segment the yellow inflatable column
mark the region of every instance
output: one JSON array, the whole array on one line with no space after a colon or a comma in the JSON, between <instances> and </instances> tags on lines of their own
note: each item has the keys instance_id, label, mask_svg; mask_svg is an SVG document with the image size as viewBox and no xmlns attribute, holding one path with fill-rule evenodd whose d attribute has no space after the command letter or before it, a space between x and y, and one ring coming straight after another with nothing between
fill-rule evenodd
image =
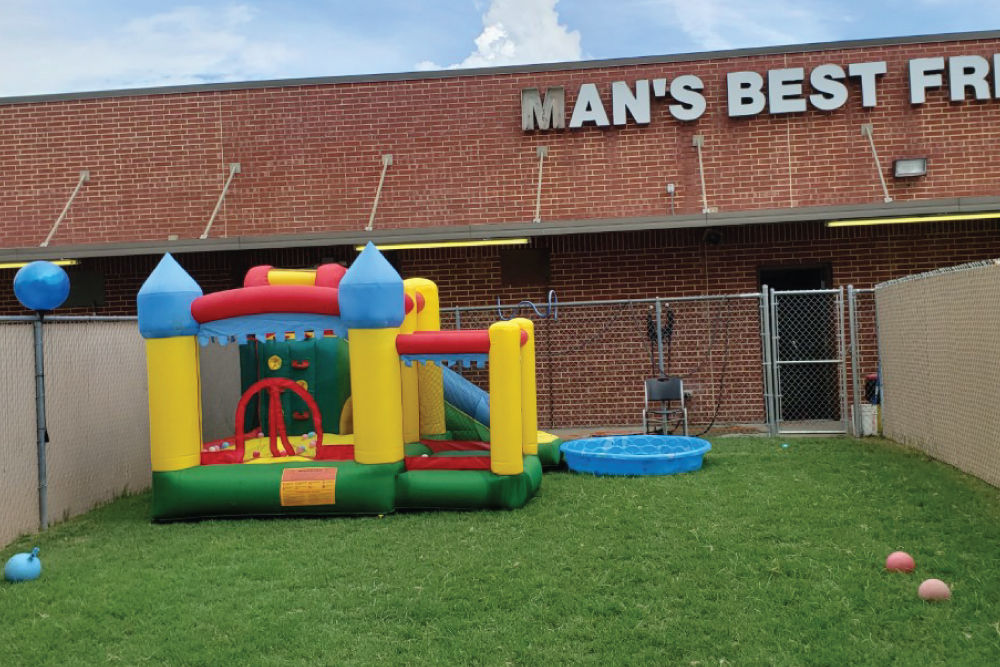
<instances>
[{"instance_id":1,"label":"yellow inflatable column","mask_svg":"<svg viewBox=\"0 0 1000 667\"><path fill-rule=\"evenodd\" d=\"M396 338L405 319L405 292L402 278L370 241L344 275L338 286L338 299L341 317L348 330L348 340L354 428L354 461L365 464L382 464L400 462L404 457L402 402L402 386L399 355L396 349Z\"/></svg>"},{"instance_id":2,"label":"yellow inflatable column","mask_svg":"<svg viewBox=\"0 0 1000 667\"><path fill-rule=\"evenodd\" d=\"M202 295L202 290L170 254L165 254L140 288L136 298L139 332L146 340L151 465L153 472L175 471L200 465L200 454L202 443L202 424L198 337L200 326L191 316L191 303Z\"/></svg>"},{"instance_id":3,"label":"yellow inflatable column","mask_svg":"<svg viewBox=\"0 0 1000 667\"><path fill-rule=\"evenodd\" d=\"M396 337L399 332L398 328L354 329L348 331L355 446L355 460L359 463L376 464L397 462L403 459L403 442L400 361L396 348Z\"/></svg>"},{"instance_id":4,"label":"yellow inflatable column","mask_svg":"<svg viewBox=\"0 0 1000 667\"><path fill-rule=\"evenodd\" d=\"M154 472L172 471L200 465L202 425L198 343L195 336L146 339L151 464Z\"/></svg>"},{"instance_id":5,"label":"yellow inflatable column","mask_svg":"<svg viewBox=\"0 0 1000 667\"><path fill-rule=\"evenodd\" d=\"M418 369L415 363L408 366L400 361L400 367L402 394L402 417L403 439L404 443L410 443L419 441L420 437L419 414ZM404 281L404 292L413 302L413 308L405 317L400 329L400 333L411 333L416 330L417 322L417 292L410 279Z\"/></svg>"},{"instance_id":6,"label":"yellow inflatable column","mask_svg":"<svg viewBox=\"0 0 1000 667\"><path fill-rule=\"evenodd\" d=\"M436 363L419 364L418 371L420 422L420 434L425 435L440 435L446 432L442 370ZM440 331L440 309L438 289L435 283L426 279L415 278L407 281L423 299L423 307L417 311L416 331Z\"/></svg>"},{"instance_id":7,"label":"yellow inflatable column","mask_svg":"<svg viewBox=\"0 0 1000 667\"><path fill-rule=\"evenodd\" d=\"M489 359L490 431L491 471L499 475L513 475L523 473L522 436L522 384L519 370L521 366L520 326L512 321L494 323L489 330L490 344Z\"/></svg>"},{"instance_id":8,"label":"yellow inflatable column","mask_svg":"<svg viewBox=\"0 0 1000 667\"><path fill-rule=\"evenodd\" d=\"M527 342L521 347L521 405L522 427L522 447L524 455L536 455L538 451L537 395L536 384L534 334L534 326L532 321L526 318L513 318L512 322L516 323L522 331L527 332Z\"/></svg>"}]
</instances>

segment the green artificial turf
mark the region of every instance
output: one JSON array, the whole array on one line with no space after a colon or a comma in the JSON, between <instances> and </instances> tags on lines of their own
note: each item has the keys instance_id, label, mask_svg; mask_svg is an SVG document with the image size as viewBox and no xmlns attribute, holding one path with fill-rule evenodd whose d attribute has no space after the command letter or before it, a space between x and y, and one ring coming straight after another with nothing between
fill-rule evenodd
<instances>
[{"instance_id":1,"label":"green artificial turf","mask_svg":"<svg viewBox=\"0 0 1000 667\"><path fill-rule=\"evenodd\" d=\"M754 438L719 438L700 472L663 477L599 478L563 472L545 474L540 494L522 510L399 514L364 518L246 520L150 525L148 494L126 498L3 549L0 558L39 544L44 568L40 581L0 585L0 661L4 664L379 664L780 664L1000 665L1000 490L884 441L836 439L777 440ZM950 583L954 597L943 603L922 602L915 593L921 580L934 577ZM915 556L918 571L910 575L884 572L884 557L899 548Z\"/></svg>"}]
</instances>

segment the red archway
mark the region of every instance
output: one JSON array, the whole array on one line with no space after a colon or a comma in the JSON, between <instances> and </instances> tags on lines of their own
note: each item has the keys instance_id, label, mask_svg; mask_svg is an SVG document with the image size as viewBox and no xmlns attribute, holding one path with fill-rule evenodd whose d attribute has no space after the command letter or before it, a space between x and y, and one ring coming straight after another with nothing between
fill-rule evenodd
<instances>
[{"instance_id":1,"label":"red archway","mask_svg":"<svg viewBox=\"0 0 1000 667\"><path fill-rule=\"evenodd\" d=\"M235 447L237 461L243 462L245 454L245 442L246 436L244 428L245 414L248 403L256 395L265 390L269 393L269 445L272 456L277 457L285 455L294 456L296 453L288 438L280 401L280 392L289 389L305 402L310 412L317 437L317 452L322 445L323 435L319 408L312 396L302 387L288 378L264 378L254 383L244 392L239 401L236 412L236 424ZM277 441L280 436L284 452L279 451Z\"/></svg>"}]
</instances>

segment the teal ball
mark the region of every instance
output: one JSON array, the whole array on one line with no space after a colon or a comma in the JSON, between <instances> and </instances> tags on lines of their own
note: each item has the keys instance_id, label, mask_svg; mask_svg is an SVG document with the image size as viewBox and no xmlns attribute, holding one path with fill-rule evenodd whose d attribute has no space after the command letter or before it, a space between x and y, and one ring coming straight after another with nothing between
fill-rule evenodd
<instances>
[{"instance_id":1,"label":"teal ball","mask_svg":"<svg viewBox=\"0 0 1000 667\"><path fill-rule=\"evenodd\" d=\"M42 567L40 559L37 556L39 550L36 546L31 553L20 553L16 554L9 559L5 565L4 570L4 577L7 581L14 582L20 582L34 580L40 576Z\"/></svg>"}]
</instances>

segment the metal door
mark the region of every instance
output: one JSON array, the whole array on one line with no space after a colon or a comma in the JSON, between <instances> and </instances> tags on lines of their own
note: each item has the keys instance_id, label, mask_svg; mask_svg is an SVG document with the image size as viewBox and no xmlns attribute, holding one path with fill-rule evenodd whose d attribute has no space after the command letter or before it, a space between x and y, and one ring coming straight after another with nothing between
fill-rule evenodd
<instances>
[{"instance_id":1,"label":"metal door","mask_svg":"<svg viewBox=\"0 0 1000 667\"><path fill-rule=\"evenodd\" d=\"M845 350L844 291L840 288L824 290L769 291L770 321L767 329L770 334L770 377L774 399L773 428L776 433L846 433L848 427Z\"/></svg>"}]
</instances>

